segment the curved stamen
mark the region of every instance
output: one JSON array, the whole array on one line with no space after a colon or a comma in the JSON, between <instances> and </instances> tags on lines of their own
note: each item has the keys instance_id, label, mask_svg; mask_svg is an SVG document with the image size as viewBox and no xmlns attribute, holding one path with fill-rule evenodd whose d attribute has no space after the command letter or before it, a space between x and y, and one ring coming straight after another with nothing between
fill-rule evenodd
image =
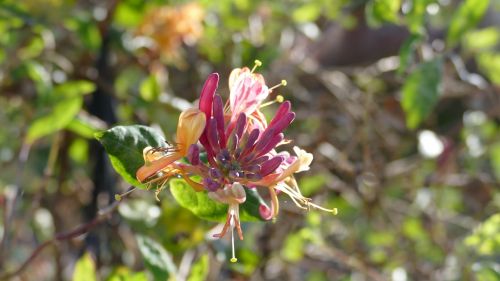
<instances>
[{"instance_id":1,"label":"curved stamen","mask_svg":"<svg viewBox=\"0 0 500 281\"><path fill-rule=\"evenodd\" d=\"M254 65L251 71L252 74L256 69L258 67L262 66L262 62L259 60L255 60L254 63Z\"/></svg>"}]
</instances>

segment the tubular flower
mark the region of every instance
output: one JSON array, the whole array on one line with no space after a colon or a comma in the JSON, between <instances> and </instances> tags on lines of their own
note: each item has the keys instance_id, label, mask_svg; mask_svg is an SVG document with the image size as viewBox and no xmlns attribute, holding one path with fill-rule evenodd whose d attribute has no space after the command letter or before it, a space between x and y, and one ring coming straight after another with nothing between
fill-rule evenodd
<instances>
[{"instance_id":1,"label":"tubular flower","mask_svg":"<svg viewBox=\"0 0 500 281\"><path fill-rule=\"evenodd\" d=\"M187 155L191 147L196 145L205 128L206 122L206 117L200 110L194 108L183 111L179 118L177 130L177 143L173 145L168 144L168 146L155 148L149 147L144 148L143 153L145 164L139 168L136 174L137 179L142 183L162 182L163 185L171 176L180 175L187 177L181 166L176 162ZM200 190L200 187L192 184L193 188Z\"/></svg>"},{"instance_id":2,"label":"tubular flower","mask_svg":"<svg viewBox=\"0 0 500 281\"><path fill-rule=\"evenodd\" d=\"M236 229L240 240L244 239L239 218L239 207L246 199L245 188L268 188L271 200L271 209L262 204L259 209L262 218L268 220L276 216L279 209L277 194L282 192L288 195L299 208L306 209L312 207L335 213L336 209L329 210L318 206L302 195L293 176L295 173L308 170L313 158L312 154L294 146L295 156L291 156L287 151L277 152L276 148L280 145L286 143L284 132L294 119L296 114L291 110L291 103L280 96L275 100L281 103L276 113L268 124L259 108L273 102L262 104L272 90L281 85L286 85L285 81L269 89L262 75L254 73L254 69L242 68L233 70L229 79L230 97L225 107L221 96L216 93L219 79L218 74L211 74L205 83L200 97L199 108L182 114L183 118L179 122L177 135L178 143L175 150L166 148L145 150L145 165L136 173L140 181L161 177L167 178L175 174L183 176L196 191L205 190L211 199L229 206L226 221L220 233L213 236L221 239L230 229L233 248L232 262L236 261L234 254L234 230ZM200 176L202 180L198 183L189 179L193 175ZM206 163L199 158L203 149L206 154ZM188 163L179 163L176 161L185 156ZM195 144L198 138L202 147ZM260 65L260 61L256 61L256 66ZM192 132L183 128L191 128Z\"/></svg>"}]
</instances>

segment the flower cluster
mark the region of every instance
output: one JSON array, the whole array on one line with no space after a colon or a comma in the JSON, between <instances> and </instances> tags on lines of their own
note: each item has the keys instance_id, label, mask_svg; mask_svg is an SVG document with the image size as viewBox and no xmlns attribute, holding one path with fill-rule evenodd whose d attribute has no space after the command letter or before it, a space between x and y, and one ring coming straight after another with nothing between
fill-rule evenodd
<instances>
[{"instance_id":1,"label":"flower cluster","mask_svg":"<svg viewBox=\"0 0 500 281\"><path fill-rule=\"evenodd\" d=\"M184 43L191 45L197 41L201 37L203 30L202 21L204 17L204 11L200 5L196 3L188 3L178 7L162 6L150 11L144 18L137 30L137 35L149 37L153 40L154 46L152 46L153 51L160 53L166 57L175 57L180 46Z\"/></svg>"},{"instance_id":2,"label":"flower cluster","mask_svg":"<svg viewBox=\"0 0 500 281\"><path fill-rule=\"evenodd\" d=\"M145 148L144 153L145 164L137 172L137 179L144 183L158 183L161 187L173 176L181 176L197 191L207 191L210 198L220 203L229 204L226 222L221 232L214 236L219 238L224 236L230 228L233 242L233 257L230 261L236 261L234 254L234 229L242 240L243 234L240 226L239 205L246 200L245 188L267 188L271 198L271 208L261 204L259 211L262 218L268 220L273 218L278 214L279 208L278 193L282 192L288 195L299 208L306 209L315 208L335 213L336 209L325 209L315 204L301 194L293 175L299 172L308 170L314 156L299 148L294 146L294 157L285 151L277 152L277 147L287 142L283 132L294 120L295 114L291 109L291 103L278 96L277 101L282 102L269 124L260 109L264 106L263 102L277 86L286 85L286 81L272 88L267 87L263 76L254 72L255 68L261 64L257 60L254 69L238 68L233 70L229 78L230 97L225 104L220 95L216 94L220 75L212 73L206 81L202 90L198 108L188 109L179 116L176 144L161 148ZM192 175L198 175L203 179L199 182L191 179ZM200 153L206 153L206 162L200 159Z\"/></svg>"}]
</instances>

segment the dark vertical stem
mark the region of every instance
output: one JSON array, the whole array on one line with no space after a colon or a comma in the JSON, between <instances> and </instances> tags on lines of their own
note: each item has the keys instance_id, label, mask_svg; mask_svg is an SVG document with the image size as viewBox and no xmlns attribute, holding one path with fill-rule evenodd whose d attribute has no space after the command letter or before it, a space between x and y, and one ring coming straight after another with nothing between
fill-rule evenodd
<instances>
[{"instance_id":1,"label":"dark vertical stem","mask_svg":"<svg viewBox=\"0 0 500 281\"><path fill-rule=\"evenodd\" d=\"M115 124L117 120L114 107L114 100L112 92L114 77L110 63L111 45L113 37L111 26L113 16L117 1L111 1L106 20L99 23L99 28L101 36L101 45L96 63L96 68L98 73L98 77L96 82L97 88L92 94L88 106L89 113L94 115L104 121L109 126ZM112 168L106 155L104 148L96 141L92 141L90 145L90 158L93 164L93 172L92 176L94 187L92 194L92 200L85 209L85 218L90 219L96 216L98 209L98 199L101 194L107 194L109 199L113 199L113 192L115 183L115 179L112 175ZM95 253L99 261L99 252L100 245L98 237L95 233L90 233L86 238L87 248Z\"/></svg>"}]
</instances>

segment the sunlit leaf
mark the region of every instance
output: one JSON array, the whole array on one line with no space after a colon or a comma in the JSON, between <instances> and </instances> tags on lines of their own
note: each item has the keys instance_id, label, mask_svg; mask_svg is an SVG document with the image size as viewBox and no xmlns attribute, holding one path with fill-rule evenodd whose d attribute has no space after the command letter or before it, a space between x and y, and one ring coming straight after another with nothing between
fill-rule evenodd
<instances>
[{"instance_id":1,"label":"sunlit leaf","mask_svg":"<svg viewBox=\"0 0 500 281\"><path fill-rule=\"evenodd\" d=\"M72 98L67 98L60 101L54 106L52 112L35 120L31 125L28 130L27 135L27 142L31 143L40 138L60 130L69 124L78 113L82 107L83 101L82 97L76 97Z\"/></svg>"},{"instance_id":2,"label":"sunlit leaf","mask_svg":"<svg viewBox=\"0 0 500 281\"><path fill-rule=\"evenodd\" d=\"M304 254L304 253L303 249L305 244L305 240L299 232L288 235L284 243L281 253L284 259L290 262L297 262L301 260Z\"/></svg>"},{"instance_id":3,"label":"sunlit leaf","mask_svg":"<svg viewBox=\"0 0 500 281\"><path fill-rule=\"evenodd\" d=\"M496 27L490 27L484 29L472 31L466 33L463 40L464 42L464 46L467 50L472 51L478 51L490 49L495 47L498 43L500 39L500 30Z\"/></svg>"},{"instance_id":4,"label":"sunlit leaf","mask_svg":"<svg viewBox=\"0 0 500 281\"><path fill-rule=\"evenodd\" d=\"M134 125L130 126L117 126L106 131L95 134L95 137L99 140L106 150L114 168L123 178L127 182L137 187L145 187L136 180L136 172L144 163L142 151L146 146L158 147L165 146L165 142L163 136L157 131L149 127L138 125Z\"/></svg>"},{"instance_id":5,"label":"sunlit leaf","mask_svg":"<svg viewBox=\"0 0 500 281\"><path fill-rule=\"evenodd\" d=\"M314 175L303 177L299 182L299 186L304 196L310 196L325 185L327 181L327 177L325 175L321 174L316 174L318 175Z\"/></svg>"},{"instance_id":6,"label":"sunlit leaf","mask_svg":"<svg viewBox=\"0 0 500 281\"><path fill-rule=\"evenodd\" d=\"M372 19L376 25L378 23L391 22L398 22L398 15L401 5L401 0L373 0L369 1L366 9L368 14L368 18Z\"/></svg>"},{"instance_id":7,"label":"sunlit leaf","mask_svg":"<svg viewBox=\"0 0 500 281\"><path fill-rule=\"evenodd\" d=\"M313 3L308 3L301 6L293 11L292 16L295 22L301 23L308 22L316 20L319 16L321 12L321 8L317 3L311 2Z\"/></svg>"},{"instance_id":8,"label":"sunlit leaf","mask_svg":"<svg viewBox=\"0 0 500 281\"><path fill-rule=\"evenodd\" d=\"M41 37L37 36L32 39L27 46L19 50L18 53L19 58L25 60L34 58L40 55L44 49L45 47L44 41L43 41Z\"/></svg>"},{"instance_id":9,"label":"sunlit leaf","mask_svg":"<svg viewBox=\"0 0 500 281\"><path fill-rule=\"evenodd\" d=\"M466 245L474 249L474 251L480 255L493 255L500 251L500 213L496 213L498 214L493 215L487 219L480 225L476 228L472 234L467 237L464 241Z\"/></svg>"},{"instance_id":10,"label":"sunlit leaf","mask_svg":"<svg viewBox=\"0 0 500 281\"><path fill-rule=\"evenodd\" d=\"M144 13L144 6L145 6L143 1L119 1L121 2L117 5L114 17L113 17L115 22L122 27L133 28L137 27L143 17Z\"/></svg>"},{"instance_id":11,"label":"sunlit leaf","mask_svg":"<svg viewBox=\"0 0 500 281\"><path fill-rule=\"evenodd\" d=\"M51 112L34 120L28 130L27 137L27 142L31 143L40 138L60 130L68 126L80 110L83 104L83 100L82 95L86 94L94 90L95 86L91 82L85 81L69 81L53 88L50 98L54 103ZM35 79L42 79L35 83L43 83L42 88L48 87L40 76ZM33 72L34 71L39 67L33 66Z\"/></svg>"},{"instance_id":12,"label":"sunlit leaf","mask_svg":"<svg viewBox=\"0 0 500 281\"><path fill-rule=\"evenodd\" d=\"M148 281L147 277L146 272L139 272L135 273L130 271L128 268L124 267L120 267L115 269L114 269L112 273L104 280L107 281Z\"/></svg>"},{"instance_id":13,"label":"sunlit leaf","mask_svg":"<svg viewBox=\"0 0 500 281\"><path fill-rule=\"evenodd\" d=\"M101 124L95 124L97 123L90 120L81 116L78 116L72 120L66 127L66 129L82 137L90 139L94 138L94 134L100 130L101 130L106 128L102 128L104 124L100 123Z\"/></svg>"},{"instance_id":14,"label":"sunlit leaf","mask_svg":"<svg viewBox=\"0 0 500 281\"><path fill-rule=\"evenodd\" d=\"M487 52L483 52L477 55L477 57L478 63L481 69L491 81L495 84L500 85L500 53Z\"/></svg>"},{"instance_id":15,"label":"sunlit leaf","mask_svg":"<svg viewBox=\"0 0 500 281\"><path fill-rule=\"evenodd\" d=\"M157 99L160 95L160 87L157 80L155 75L153 74L149 76L141 83L140 90L140 94L143 99L147 101L152 101Z\"/></svg>"},{"instance_id":16,"label":"sunlit leaf","mask_svg":"<svg viewBox=\"0 0 500 281\"><path fill-rule=\"evenodd\" d=\"M442 64L441 60L437 59L431 61L425 62L418 66L407 78L402 90L402 97L401 104L406 114L406 123L408 127L414 129L430 115L439 98L439 86L441 81L442 69Z\"/></svg>"},{"instance_id":17,"label":"sunlit leaf","mask_svg":"<svg viewBox=\"0 0 500 281\"><path fill-rule=\"evenodd\" d=\"M206 192L197 192L182 179L172 179L170 182L170 190L172 194L178 203L184 208L188 209L200 218L212 221L221 221L225 220L227 213L227 205L219 203L209 198Z\"/></svg>"},{"instance_id":18,"label":"sunlit leaf","mask_svg":"<svg viewBox=\"0 0 500 281\"><path fill-rule=\"evenodd\" d=\"M151 272L153 276L155 281L163 281L168 280L169 276L176 275L177 271L176 267L172 260L172 258L162 245L148 237L140 235L137 235L138 248L142 255L143 256L146 268Z\"/></svg>"},{"instance_id":19,"label":"sunlit leaf","mask_svg":"<svg viewBox=\"0 0 500 281\"><path fill-rule=\"evenodd\" d=\"M88 94L95 90L95 86L92 82L84 80L77 80L73 81L69 81L62 84L60 84L54 87L54 94L60 96L71 98L72 97L77 97L83 95Z\"/></svg>"},{"instance_id":20,"label":"sunlit leaf","mask_svg":"<svg viewBox=\"0 0 500 281\"><path fill-rule=\"evenodd\" d=\"M449 27L447 36L446 41L449 47L453 47L457 43L458 43L463 34L469 29L474 27L481 20L489 5L489 0L465 0L454 14Z\"/></svg>"},{"instance_id":21,"label":"sunlit leaf","mask_svg":"<svg viewBox=\"0 0 500 281\"><path fill-rule=\"evenodd\" d=\"M209 272L209 258L208 254L203 254L199 259L199 260L194 263L191 269L191 270L190 274L186 281L202 281L206 280L207 277Z\"/></svg>"},{"instance_id":22,"label":"sunlit leaf","mask_svg":"<svg viewBox=\"0 0 500 281\"><path fill-rule=\"evenodd\" d=\"M411 32L414 34L422 34L425 29L425 25L426 9L429 4L436 1L434 0L412 0L411 2L410 9L406 15L405 19Z\"/></svg>"},{"instance_id":23,"label":"sunlit leaf","mask_svg":"<svg viewBox=\"0 0 500 281\"><path fill-rule=\"evenodd\" d=\"M37 94L42 95L47 95L51 91L52 85L50 74L46 68L42 65L37 62L33 61L29 61L24 64L24 67L29 78L34 82L36 90L37 90Z\"/></svg>"},{"instance_id":24,"label":"sunlit leaf","mask_svg":"<svg viewBox=\"0 0 500 281\"><path fill-rule=\"evenodd\" d=\"M72 159L77 162L83 164L87 163L89 151L89 144L87 140L80 138L76 138L71 144L69 148L69 154L71 158Z\"/></svg>"},{"instance_id":25,"label":"sunlit leaf","mask_svg":"<svg viewBox=\"0 0 500 281\"><path fill-rule=\"evenodd\" d=\"M96 281L96 270L95 263L93 259L89 253L86 253L78 260L75 266L75 269L73 273L73 277L72 280L75 281Z\"/></svg>"},{"instance_id":26,"label":"sunlit leaf","mask_svg":"<svg viewBox=\"0 0 500 281\"><path fill-rule=\"evenodd\" d=\"M226 219L228 206L217 202L208 197L207 191L197 192L182 179L172 179L170 182L170 189L172 194L179 204L183 207L190 210L194 214L199 217L211 221L223 221ZM255 221L262 220L259 211L259 206L265 203L254 189L245 188L246 196L246 201L242 204L240 204L240 219L243 221Z\"/></svg>"}]
</instances>

